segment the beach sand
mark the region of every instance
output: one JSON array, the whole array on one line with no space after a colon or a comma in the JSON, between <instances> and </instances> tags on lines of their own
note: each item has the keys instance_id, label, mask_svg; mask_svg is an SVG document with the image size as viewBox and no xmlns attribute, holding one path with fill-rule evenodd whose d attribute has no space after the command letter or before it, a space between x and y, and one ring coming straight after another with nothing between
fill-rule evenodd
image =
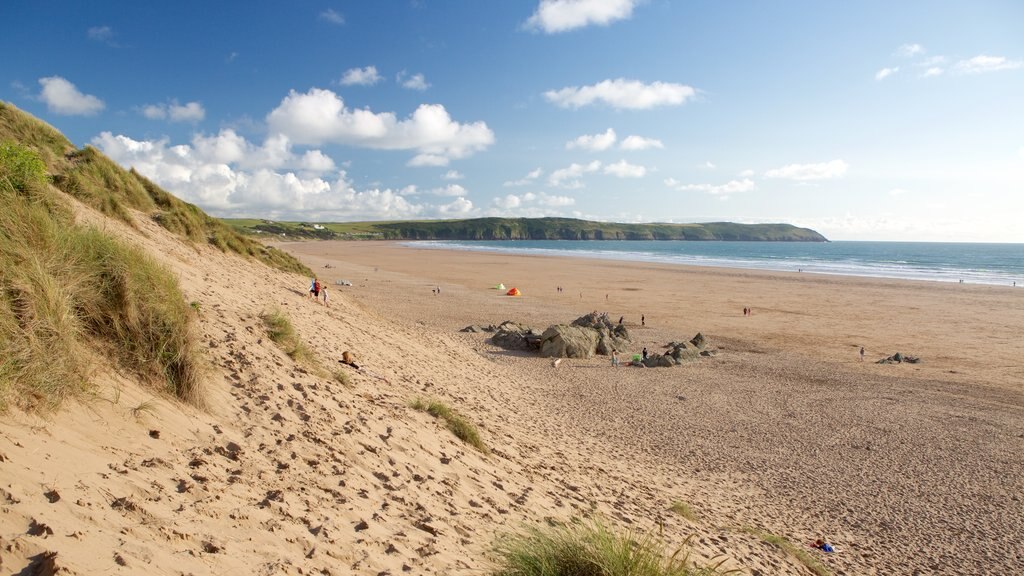
<instances>
[{"instance_id":1,"label":"beach sand","mask_svg":"<svg viewBox=\"0 0 1024 576\"><path fill-rule=\"evenodd\" d=\"M824 560L831 569L846 574L977 573L1003 574L1024 571L1024 535L1022 453L1024 446L1024 291L1015 288L546 257L423 249L382 242L284 244L330 282L348 278L355 286L340 289L352 300L398 323L425 326L447 335L469 324L497 324L508 319L542 329L595 310L624 319L635 341L631 354L703 333L720 352L715 358L671 369L611 368L606 358L563 361L557 371L545 360L497 350L478 334L462 334L462 342L509 374L535 383L523 404L508 408L552 436L547 441L581 442L601 460L628 461L634 478L676 476L678 493L716 527L755 528L785 536L798 545L823 534L842 550ZM898 352L921 357L922 363L883 365L874 361ZM491 288L499 283L522 290L522 297L508 297Z\"/></svg>"},{"instance_id":2,"label":"beach sand","mask_svg":"<svg viewBox=\"0 0 1024 576\"><path fill-rule=\"evenodd\" d=\"M617 530L656 535L671 551L682 545L696 562L718 562L749 575L802 575L816 562L831 574L1013 574L1022 572L1021 457L1024 435L1020 328L1024 323L1023 291L1002 288L424 250L383 242L285 244L320 274L330 288L330 308L307 299L309 279L221 252L210 245L186 245L140 213L133 228L78 205L78 217L140 246L173 271L196 312L197 338L209 362L207 409L180 405L97 357L90 376L93 389L55 414L31 415L12 409L0 421L0 572L52 574L433 574L477 576L492 573L494 540L504 533L582 518L602 517ZM513 320L542 329L596 310L623 317L635 341L628 354L705 334L719 355L666 369L612 368L607 358L552 360L495 348L484 334L460 333L463 326ZM409 406L415 398L440 399L478 427L489 454L460 441L434 418ZM286 315L318 360L298 364L269 339L261 315L275 308ZM922 357L922 364L878 365L871 361L898 352ZM807 545L824 535L839 551L827 555ZM507 297L490 288L499 283L520 288L523 297ZM352 351L362 369L337 364L344 351ZM671 509L679 502L693 510L689 519ZM868 362L857 359L863 344Z\"/></svg>"}]
</instances>

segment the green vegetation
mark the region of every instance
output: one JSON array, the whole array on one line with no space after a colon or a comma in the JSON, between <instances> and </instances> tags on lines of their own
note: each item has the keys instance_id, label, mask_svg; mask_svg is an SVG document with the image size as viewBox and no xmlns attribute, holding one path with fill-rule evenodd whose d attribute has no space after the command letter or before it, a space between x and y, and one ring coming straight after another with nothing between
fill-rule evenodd
<instances>
[{"instance_id":1,"label":"green vegetation","mask_svg":"<svg viewBox=\"0 0 1024 576\"><path fill-rule=\"evenodd\" d=\"M70 142L51 127L7 103L0 102L0 141L11 141L35 152L58 189L105 214L135 226L132 210L147 213L164 228L194 243L207 242L226 252L231 252L259 260L270 266L289 272L311 275L311 271L294 257L278 249L266 246L205 213L200 209L173 196L133 170L127 172L90 145L77 150Z\"/></svg>"},{"instance_id":2,"label":"green vegetation","mask_svg":"<svg viewBox=\"0 0 1024 576\"><path fill-rule=\"evenodd\" d=\"M348 374L341 370L336 370L332 371L332 376L337 382L346 387L351 387L352 385L351 380Z\"/></svg>"},{"instance_id":3,"label":"green vegetation","mask_svg":"<svg viewBox=\"0 0 1024 576\"><path fill-rule=\"evenodd\" d=\"M675 501L669 509L692 522L698 522L698 515L689 504L681 501Z\"/></svg>"},{"instance_id":4,"label":"green vegetation","mask_svg":"<svg viewBox=\"0 0 1024 576\"><path fill-rule=\"evenodd\" d=\"M476 427L470 422L442 402L435 400L426 401L418 398L409 403L413 409L426 412L432 416L443 420L448 428L457 438L471 445L486 455L490 451L483 442Z\"/></svg>"},{"instance_id":5,"label":"green vegetation","mask_svg":"<svg viewBox=\"0 0 1024 576\"><path fill-rule=\"evenodd\" d=\"M314 224L260 220L225 220L228 224L247 233L307 239L398 239L421 240L691 240L760 241L804 241L819 242L827 240L815 231L786 224L741 224L725 222L682 224L655 223L647 224L636 224L597 222L565 218L480 218L463 220L363 222Z\"/></svg>"},{"instance_id":6,"label":"green vegetation","mask_svg":"<svg viewBox=\"0 0 1024 576\"><path fill-rule=\"evenodd\" d=\"M499 567L493 572L493 576L699 576L721 574L718 570L720 564L708 567L696 567L689 560L689 554L682 554L683 546L669 556L665 555L664 545L651 535L640 536L630 533L618 535L598 520L544 529L529 527L519 533L500 538L495 548Z\"/></svg>"},{"instance_id":7,"label":"green vegetation","mask_svg":"<svg viewBox=\"0 0 1024 576\"><path fill-rule=\"evenodd\" d=\"M274 308L268 312L264 312L260 316L267 330L268 337L280 347L291 358L298 362L316 366L316 360L312 352L301 339L288 317L280 309Z\"/></svg>"},{"instance_id":8,"label":"green vegetation","mask_svg":"<svg viewBox=\"0 0 1024 576\"><path fill-rule=\"evenodd\" d=\"M202 404L201 376L203 361L195 339L192 317L173 275L139 250L94 228L75 225L69 208L47 183L41 155L35 150L9 141L0 145L0 410L14 404L26 409L45 411L57 408L63 400L86 390L91 354L99 351L154 387L193 404Z\"/></svg>"},{"instance_id":9,"label":"green vegetation","mask_svg":"<svg viewBox=\"0 0 1024 576\"><path fill-rule=\"evenodd\" d=\"M801 546L795 545L783 536L776 535L765 531L751 528L746 528L743 530L762 539L766 543L779 547L787 554L795 558L817 576L831 576L831 572L824 566L814 556Z\"/></svg>"}]
</instances>

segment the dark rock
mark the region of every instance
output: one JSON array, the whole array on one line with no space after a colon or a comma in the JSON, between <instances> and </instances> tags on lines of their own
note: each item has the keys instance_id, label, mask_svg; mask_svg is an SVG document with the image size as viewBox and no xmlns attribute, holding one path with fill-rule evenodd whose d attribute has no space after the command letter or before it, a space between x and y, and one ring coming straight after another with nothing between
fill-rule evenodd
<instances>
[{"instance_id":1,"label":"dark rock","mask_svg":"<svg viewBox=\"0 0 1024 576\"><path fill-rule=\"evenodd\" d=\"M586 327L562 324L551 326L541 335L540 346L540 352L542 357L590 358L596 353L599 335L597 331Z\"/></svg>"}]
</instances>

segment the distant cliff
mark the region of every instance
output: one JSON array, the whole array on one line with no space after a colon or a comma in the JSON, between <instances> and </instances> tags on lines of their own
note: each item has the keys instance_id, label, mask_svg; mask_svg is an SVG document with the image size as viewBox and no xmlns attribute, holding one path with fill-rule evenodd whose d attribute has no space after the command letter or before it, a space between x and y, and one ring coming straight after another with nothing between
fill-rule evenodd
<instances>
[{"instance_id":1,"label":"distant cliff","mask_svg":"<svg viewBox=\"0 0 1024 576\"><path fill-rule=\"evenodd\" d=\"M413 240L625 240L756 241L823 242L829 241L816 231L787 224L743 224L724 222L680 224L658 223L636 224L599 222L565 218L480 218L459 220L364 222L348 223L322 223L318 224L259 220L224 220L241 231L255 234L316 239L390 239Z\"/></svg>"}]
</instances>

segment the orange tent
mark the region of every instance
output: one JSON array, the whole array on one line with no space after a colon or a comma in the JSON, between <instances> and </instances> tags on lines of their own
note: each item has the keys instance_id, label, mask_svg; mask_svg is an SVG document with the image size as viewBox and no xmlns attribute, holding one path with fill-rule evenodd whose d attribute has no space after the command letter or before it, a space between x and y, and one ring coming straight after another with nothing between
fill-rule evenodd
<instances>
[{"instance_id":1,"label":"orange tent","mask_svg":"<svg viewBox=\"0 0 1024 576\"><path fill-rule=\"evenodd\" d=\"M505 294L508 296L519 296L522 294L521 293L518 289L518 288L513 287Z\"/></svg>"}]
</instances>

